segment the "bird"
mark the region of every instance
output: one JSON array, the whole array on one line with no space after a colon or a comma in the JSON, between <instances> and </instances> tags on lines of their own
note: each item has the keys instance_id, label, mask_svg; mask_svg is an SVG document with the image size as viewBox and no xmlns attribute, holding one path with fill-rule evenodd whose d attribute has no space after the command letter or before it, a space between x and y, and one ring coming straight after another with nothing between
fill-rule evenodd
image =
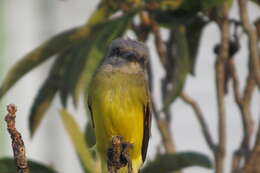
<instances>
[{"instance_id":1,"label":"bird","mask_svg":"<svg viewBox=\"0 0 260 173\"><path fill-rule=\"evenodd\" d=\"M108 153L113 150L113 141L117 141L117 139L122 142L121 149L123 146L123 150L128 150L126 155L126 151L121 151L120 159L121 163L116 163L119 164L114 172L125 173L138 173L146 158L147 150L150 136L151 122L151 99L148 85L148 79L146 71L149 54L148 49L144 43L135 40L119 38L112 41L104 58L103 61L94 74L91 81L88 94L88 105L92 123L95 130L97 153L101 161L101 167L102 173L109 173L114 171L109 171L108 166L110 157ZM125 166L127 161L128 167Z\"/></svg>"}]
</instances>

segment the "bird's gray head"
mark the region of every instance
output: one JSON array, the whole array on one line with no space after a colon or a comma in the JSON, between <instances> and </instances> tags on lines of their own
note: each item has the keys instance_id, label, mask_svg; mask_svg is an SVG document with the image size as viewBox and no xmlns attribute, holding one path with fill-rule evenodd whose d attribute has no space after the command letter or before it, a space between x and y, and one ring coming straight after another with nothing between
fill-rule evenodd
<instances>
[{"instance_id":1,"label":"bird's gray head","mask_svg":"<svg viewBox=\"0 0 260 173\"><path fill-rule=\"evenodd\" d=\"M144 67L147 63L149 55L148 49L144 43L137 41L129 39L124 39L120 38L113 41L112 42L109 48L108 53L106 59L109 62L114 65L118 65L128 63L137 63Z\"/></svg>"}]
</instances>

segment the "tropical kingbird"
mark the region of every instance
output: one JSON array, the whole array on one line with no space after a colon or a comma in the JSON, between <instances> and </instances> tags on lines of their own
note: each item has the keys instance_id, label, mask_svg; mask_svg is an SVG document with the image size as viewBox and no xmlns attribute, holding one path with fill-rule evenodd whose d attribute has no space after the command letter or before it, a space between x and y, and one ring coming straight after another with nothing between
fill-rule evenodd
<instances>
[{"instance_id":1,"label":"tropical kingbird","mask_svg":"<svg viewBox=\"0 0 260 173\"><path fill-rule=\"evenodd\" d=\"M150 134L151 120L150 97L148 84L145 70L149 55L148 48L143 43L128 39L117 39L112 41L107 54L103 62L94 75L91 81L88 99L88 104L91 115L93 125L95 129L96 139L96 145L98 154L101 160L102 173L108 173L108 149L112 147L112 138L119 135L124 141L132 145L129 149L129 157L131 161L133 173L137 173L145 160ZM128 171L126 166L118 170L119 173L127 173Z\"/></svg>"}]
</instances>

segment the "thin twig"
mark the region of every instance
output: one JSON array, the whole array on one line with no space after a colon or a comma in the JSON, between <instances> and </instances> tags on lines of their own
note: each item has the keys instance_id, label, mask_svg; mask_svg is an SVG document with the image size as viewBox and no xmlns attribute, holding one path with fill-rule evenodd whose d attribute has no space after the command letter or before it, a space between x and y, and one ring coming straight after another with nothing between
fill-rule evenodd
<instances>
[{"instance_id":1,"label":"thin twig","mask_svg":"<svg viewBox=\"0 0 260 173\"><path fill-rule=\"evenodd\" d=\"M165 119L163 119L159 116L159 112L156 110L154 102L152 100L152 106L153 114L155 118L157 125L158 128L162 137L162 142L164 146L166 152L176 152L175 147L173 143L171 131L169 129L169 125Z\"/></svg>"},{"instance_id":2,"label":"thin twig","mask_svg":"<svg viewBox=\"0 0 260 173\"><path fill-rule=\"evenodd\" d=\"M144 42L146 41L148 37L148 32L144 38L144 34L140 34L144 27L148 28L149 31L151 26L154 35L156 35L155 43L157 50L157 52L161 52L162 53L160 45L161 47L163 43L160 33L159 28L159 26L153 20L148 13L141 13L140 18L141 22L139 26L138 26L133 23L132 24L133 29L138 39ZM155 118L156 123L162 138L162 142L165 150L167 152L175 152L175 147L172 138L172 134L170 130L169 122L164 118L160 117L159 113L156 108L155 104L153 101L155 99L152 99L152 106L153 114ZM158 54L160 59L162 63L165 63L163 59L160 55L163 55L159 53ZM151 73L149 73L149 81L151 85L152 78ZM166 51L165 48L164 51Z\"/></svg>"},{"instance_id":3,"label":"thin twig","mask_svg":"<svg viewBox=\"0 0 260 173\"><path fill-rule=\"evenodd\" d=\"M202 131L202 132L207 143L210 149L214 152L215 152L216 147L213 141L211 134L210 134L208 126L205 120L202 112L197 102L189 96L183 92L181 95L182 100L186 103L190 105L194 111L197 118L200 124Z\"/></svg>"},{"instance_id":4,"label":"thin twig","mask_svg":"<svg viewBox=\"0 0 260 173\"><path fill-rule=\"evenodd\" d=\"M25 148L23 140L21 135L17 130L15 126L15 120L16 116L15 114L17 111L17 109L15 105L11 104L7 106L7 108L8 114L6 115L5 120L7 123L7 129L11 137L12 141L12 143L13 153L16 165L17 171L17 173L29 173L28 164L26 156Z\"/></svg>"},{"instance_id":5,"label":"thin twig","mask_svg":"<svg viewBox=\"0 0 260 173\"><path fill-rule=\"evenodd\" d=\"M243 128L244 135L240 145L239 149L235 151L233 156L232 171L234 173L238 172L240 169L240 163L243 157L244 158L246 159L249 154L250 140L252 135L253 129L253 124L252 117L250 109L250 103L252 94L254 87L254 78L252 77L252 73L250 69L245 89L243 95L244 96L241 96L239 86L239 82L235 66L233 60L230 60L229 63L231 76L233 81L233 88L235 100L239 108L242 120Z\"/></svg>"},{"instance_id":6,"label":"thin twig","mask_svg":"<svg viewBox=\"0 0 260 173\"><path fill-rule=\"evenodd\" d=\"M258 87L260 90L260 61L258 53L257 40L257 33L254 28L254 26L250 24L248 14L247 7L247 0L239 0L238 3L239 1L240 18L245 32L247 33L249 41L249 48L250 56L250 60L254 74L255 79Z\"/></svg>"},{"instance_id":7,"label":"thin twig","mask_svg":"<svg viewBox=\"0 0 260 173\"><path fill-rule=\"evenodd\" d=\"M170 111L169 110L165 110L161 113L165 116L162 117L164 118L160 117L160 113L157 110L153 101L152 102L152 107L154 116L159 130L162 137L162 142L164 146L166 152L174 152L176 151L175 146L173 142L173 139L172 134L170 128L170 121L167 121L167 119L170 115ZM149 17L149 24L151 25L153 34L154 34L155 40L155 44L158 55L161 62L164 67L166 68L167 55L166 54L166 46L161 36L160 30L158 25L149 15L146 17ZM164 92L163 90L162 88L162 92ZM164 95L164 94L165 93L161 94Z\"/></svg>"},{"instance_id":8,"label":"thin twig","mask_svg":"<svg viewBox=\"0 0 260 173\"><path fill-rule=\"evenodd\" d=\"M260 39L260 17L257 19L256 20L254 23L254 24L256 28L258 38L258 42Z\"/></svg>"},{"instance_id":9,"label":"thin twig","mask_svg":"<svg viewBox=\"0 0 260 173\"><path fill-rule=\"evenodd\" d=\"M260 156L260 120L259 118L258 127L257 133L256 137L255 144L252 151L251 152L249 157L246 161L245 166L242 172L240 173L250 173L254 172L256 168L254 167L258 166L259 163L256 163L258 159L256 158Z\"/></svg>"},{"instance_id":10,"label":"thin twig","mask_svg":"<svg viewBox=\"0 0 260 173\"><path fill-rule=\"evenodd\" d=\"M167 63L167 59L166 46L161 36L160 30L158 25L154 20L152 23L152 30L154 34L155 39L154 41L156 48L157 51L162 65L165 67L165 66Z\"/></svg>"},{"instance_id":11,"label":"thin twig","mask_svg":"<svg viewBox=\"0 0 260 173\"><path fill-rule=\"evenodd\" d=\"M235 66L233 62L233 60L232 59L229 63L231 71L231 75L233 80L233 84L235 99L239 108L241 113L244 131L244 136L245 140L244 143L247 147L248 149L249 145L250 139L253 129L252 128L252 117L249 106L250 106L250 102L254 86L254 80L250 72L249 74L243 97L240 95L239 84L239 83Z\"/></svg>"},{"instance_id":12,"label":"thin twig","mask_svg":"<svg viewBox=\"0 0 260 173\"><path fill-rule=\"evenodd\" d=\"M220 51L216 60L216 67L215 65L216 75L217 96L218 114L218 143L216 152L214 153L216 165L216 169L215 172L218 173L223 173L224 169L224 161L226 146L226 115L225 111L224 94L224 69L225 61L226 61L228 57L229 47L229 27L228 14L229 8L227 3L225 2L221 8L219 9L221 13L221 17L219 23L218 22L221 32L221 38Z\"/></svg>"}]
</instances>

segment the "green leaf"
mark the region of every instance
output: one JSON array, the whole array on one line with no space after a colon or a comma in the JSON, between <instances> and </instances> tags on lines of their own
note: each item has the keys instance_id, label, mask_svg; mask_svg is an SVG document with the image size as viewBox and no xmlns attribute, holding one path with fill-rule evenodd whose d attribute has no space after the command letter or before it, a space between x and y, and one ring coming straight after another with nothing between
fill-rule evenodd
<instances>
[{"instance_id":1,"label":"green leaf","mask_svg":"<svg viewBox=\"0 0 260 173\"><path fill-rule=\"evenodd\" d=\"M58 56L51 69L50 73L48 77L39 90L31 108L30 114L29 117L29 128L32 138L39 125L42 120L45 113L51 104L52 101L61 84L61 78L63 77L64 71L64 66L69 63L70 57L68 57Z\"/></svg>"},{"instance_id":2,"label":"green leaf","mask_svg":"<svg viewBox=\"0 0 260 173\"><path fill-rule=\"evenodd\" d=\"M69 57L70 61L64 68L64 75L60 89L60 96L61 102L64 107L66 107L68 99L68 98L77 82L81 72L82 72L86 59L83 52L85 52L89 43L85 40L74 46L71 49L64 53L66 55L65 56Z\"/></svg>"},{"instance_id":3,"label":"green leaf","mask_svg":"<svg viewBox=\"0 0 260 173\"><path fill-rule=\"evenodd\" d=\"M75 41L75 39L71 39L71 36L75 34L79 29L80 28L74 28L67 31L61 33L55 36L37 48L33 50L18 61L9 71L0 87L0 99L18 80L31 70L36 67L40 64L42 63L53 55L69 46L71 44Z\"/></svg>"},{"instance_id":4,"label":"green leaf","mask_svg":"<svg viewBox=\"0 0 260 173\"><path fill-rule=\"evenodd\" d=\"M62 119L63 123L68 134L80 159L84 166L84 170L85 169L89 172L93 173L97 172L95 163L88 149L87 143L85 142L84 135L80 130L79 126L73 118L71 114L68 113L65 109L61 109L60 111L60 115Z\"/></svg>"},{"instance_id":5,"label":"green leaf","mask_svg":"<svg viewBox=\"0 0 260 173\"><path fill-rule=\"evenodd\" d=\"M56 173L56 171L49 167L41 163L34 161L30 160L28 161L29 169L30 173ZM0 159L0 172L3 173L14 173L18 172L16 170L15 162L13 158L7 158L5 157Z\"/></svg>"},{"instance_id":6,"label":"green leaf","mask_svg":"<svg viewBox=\"0 0 260 173\"><path fill-rule=\"evenodd\" d=\"M164 173L169 173L173 171L178 171L185 168L193 166L198 166L206 168L212 168L212 163L209 158L205 155L200 153L192 152L179 152L181 153L171 154L166 154L160 155L155 158L155 160L148 162L146 166L141 170L141 173L159 173L157 172Z\"/></svg>"},{"instance_id":7,"label":"green leaf","mask_svg":"<svg viewBox=\"0 0 260 173\"><path fill-rule=\"evenodd\" d=\"M44 43L37 48L33 50L16 63L9 71L0 87L0 99L17 81L27 73L37 66L45 61L49 58L76 43L87 37L92 31L92 27L107 20L111 14L109 12L110 10L103 6L99 6L99 8L95 11L94 11L87 24L86 24L81 27L74 28L56 35L49 40Z\"/></svg>"},{"instance_id":8,"label":"green leaf","mask_svg":"<svg viewBox=\"0 0 260 173\"><path fill-rule=\"evenodd\" d=\"M151 13L153 17L159 25L168 28L177 27L178 25L182 25L187 24L193 20L194 16L196 16L194 13L190 12L188 13L182 10L174 10L176 11L169 10L163 11L159 10L155 10L151 12Z\"/></svg>"},{"instance_id":9,"label":"green leaf","mask_svg":"<svg viewBox=\"0 0 260 173\"><path fill-rule=\"evenodd\" d=\"M66 69L65 75L66 77L64 78L60 94L61 101L64 107L66 107L68 98L71 94L73 94L81 75L84 69L86 61L89 57L93 57L94 56L90 56L90 53L94 43L97 37L99 37L100 31L102 31L110 20L108 20L109 16L112 14L113 10L110 9L102 4L100 8L95 12L93 14L88 21L88 24L90 24L94 27L91 28L92 31L91 34L84 38L84 40L79 43L80 44L74 46L71 51L70 53L73 60ZM74 96L74 104L76 107L77 103L77 98L76 100Z\"/></svg>"},{"instance_id":10,"label":"green leaf","mask_svg":"<svg viewBox=\"0 0 260 173\"><path fill-rule=\"evenodd\" d=\"M225 1L226 0L184 0L179 9L179 10L183 10L187 12L192 12L196 13L200 11L201 11L201 12L210 8L215 7L222 5Z\"/></svg>"},{"instance_id":11,"label":"green leaf","mask_svg":"<svg viewBox=\"0 0 260 173\"><path fill-rule=\"evenodd\" d=\"M161 11L170 10L174 10L176 9L182 4L183 0L145 0L147 4L152 4L151 5L152 6L157 7L158 10L163 10ZM150 6L148 5L146 5L148 6Z\"/></svg>"},{"instance_id":12,"label":"green leaf","mask_svg":"<svg viewBox=\"0 0 260 173\"><path fill-rule=\"evenodd\" d=\"M96 144L96 140L94 128L92 126L91 122L89 121L86 126L85 131L85 139L89 147L91 147L95 145Z\"/></svg>"},{"instance_id":13,"label":"green leaf","mask_svg":"<svg viewBox=\"0 0 260 173\"><path fill-rule=\"evenodd\" d=\"M217 7L221 5L226 1L223 0L183 0L181 4L176 8L170 9L172 8L164 8L166 9L157 8L153 10L150 10L150 13L156 21L159 24L164 27L170 28L175 27L177 27L177 25L184 25L188 24L199 14L203 14L203 13L207 15L208 10L212 9L213 7ZM233 0L228 0L229 5L231 6ZM161 1L161 3L165 2L166 1Z\"/></svg>"},{"instance_id":14,"label":"green leaf","mask_svg":"<svg viewBox=\"0 0 260 173\"><path fill-rule=\"evenodd\" d=\"M65 76L61 90L61 100L65 108L69 96L73 93L73 98L74 104L76 107L79 97L80 91L84 91L85 84L82 84L89 79L88 76L94 72L96 68L100 63L105 55L106 50L109 42L117 37L122 35L122 28L118 27L123 24L124 30L126 29L128 20L133 16L134 12L118 18L116 18L98 25L94 27L95 32L93 33L76 47L74 53L72 53L73 60L66 69ZM118 32L118 35L112 34L114 30ZM79 89L79 86L83 88ZM84 77L82 80L82 75ZM120 29L114 29L119 28Z\"/></svg>"},{"instance_id":15,"label":"green leaf","mask_svg":"<svg viewBox=\"0 0 260 173\"><path fill-rule=\"evenodd\" d=\"M84 66L84 69L82 73L74 91L74 99L76 103L79 98L80 94L86 90L87 91L91 78L95 71L102 61L105 55L107 49L112 40L119 37L123 35L126 30L128 26L129 21L134 17L135 11L118 18L112 20L103 25L97 26L96 33L91 40L91 49L89 49L89 51L86 56L89 57L86 62ZM87 96L87 94L84 95Z\"/></svg>"},{"instance_id":16,"label":"green leaf","mask_svg":"<svg viewBox=\"0 0 260 173\"><path fill-rule=\"evenodd\" d=\"M96 25L105 21L109 16L106 9L101 6L92 15L89 20L87 24L83 26L72 31L63 33L53 37L51 40L44 44L40 51L41 54L39 56L39 50L37 49L33 51L32 55L25 57L22 63L18 63L17 67L22 68L27 68L29 63L28 59L33 61L37 60L38 63L41 63L41 57L47 58L55 53L59 55L53 66L49 75L47 79L41 87L38 93L32 106L31 111L29 117L29 124L31 135L33 136L41 121L45 113L49 107L57 91L61 89L62 84L64 84L63 87L66 90L63 90L67 92L66 83L62 83L62 81L68 81L65 72L65 68L70 69L70 65L75 61L73 55L74 57L75 52L79 52L78 48L80 44L84 43L84 40L89 37L89 33L95 29L93 29ZM11 86L9 82L4 82L2 88L0 88L0 98L1 96L1 91L5 92L10 88L6 89L6 85ZM68 94L64 92L62 96L62 104L67 100L67 95ZM19 73L19 71L15 68L11 70L13 74ZM72 81L74 79L69 79ZM53 52L51 53L47 51ZM11 76L11 78L15 76ZM7 79L9 78L7 75ZM60 49L57 48L60 47ZM15 82L15 80L12 81Z\"/></svg>"},{"instance_id":17,"label":"green leaf","mask_svg":"<svg viewBox=\"0 0 260 173\"><path fill-rule=\"evenodd\" d=\"M253 2L258 5L260 5L260 0L250 0Z\"/></svg>"},{"instance_id":18,"label":"green leaf","mask_svg":"<svg viewBox=\"0 0 260 173\"><path fill-rule=\"evenodd\" d=\"M166 78L168 83L164 87L164 92L165 90L164 97L164 109L168 108L168 107L180 94L181 93L185 83L187 75L191 70L191 66L190 63L188 45L186 37L186 29L184 26L180 26L171 30L171 34L170 43L168 49L169 60L169 64L167 64L167 76Z\"/></svg>"},{"instance_id":19,"label":"green leaf","mask_svg":"<svg viewBox=\"0 0 260 173\"><path fill-rule=\"evenodd\" d=\"M186 31L187 29L186 36L189 52L189 56L191 68L189 69L191 69L190 73L194 75L195 73L195 67L196 59L198 54L198 50L200 45L201 35L202 37L202 32L204 28L207 23L207 22L200 17L199 16L195 18L190 23L186 25Z\"/></svg>"}]
</instances>

